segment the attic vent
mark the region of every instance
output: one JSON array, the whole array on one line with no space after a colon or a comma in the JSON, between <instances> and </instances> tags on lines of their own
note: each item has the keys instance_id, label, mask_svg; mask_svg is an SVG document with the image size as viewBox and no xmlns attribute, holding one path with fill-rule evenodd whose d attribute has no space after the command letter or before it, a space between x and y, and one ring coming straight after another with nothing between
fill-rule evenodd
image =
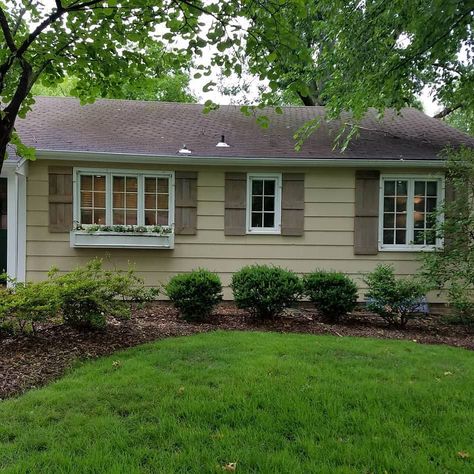
<instances>
[{"instance_id":1,"label":"attic vent","mask_svg":"<svg viewBox=\"0 0 474 474\"><path fill-rule=\"evenodd\" d=\"M221 139L220 142L217 143L216 147L230 147L230 145L225 142L225 136L223 135L221 135Z\"/></svg>"},{"instance_id":2,"label":"attic vent","mask_svg":"<svg viewBox=\"0 0 474 474\"><path fill-rule=\"evenodd\" d=\"M190 154L193 152L187 148L186 144L183 144L183 147L177 152L180 154Z\"/></svg>"}]
</instances>

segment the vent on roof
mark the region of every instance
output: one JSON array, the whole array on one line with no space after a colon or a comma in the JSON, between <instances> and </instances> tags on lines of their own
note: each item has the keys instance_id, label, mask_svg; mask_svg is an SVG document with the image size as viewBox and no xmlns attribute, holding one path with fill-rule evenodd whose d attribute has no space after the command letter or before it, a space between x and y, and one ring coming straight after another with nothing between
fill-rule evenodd
<instances>
[{"instance_id":1,"label":"vent on roof","mask_svg":"<svg viewBox=\"0 0 474 474\"><path fill-rule=\"evenodd\" d=\"M190 154L193 152L187 148L186 144L183 144L183 147L177 152L180 154Z\"/></svg>"},{"instance_id":2,"label":"vent on roof","mask_svg":"<svg viewBox=\"0 0 474 474\"><path fill-rule=\"evenodd\" d=\"M217 143L216 147L230 147L230 145L225 142L225 136L223 135L221 135L221 139L220 142Z\"/></svg>"}]
</instances>

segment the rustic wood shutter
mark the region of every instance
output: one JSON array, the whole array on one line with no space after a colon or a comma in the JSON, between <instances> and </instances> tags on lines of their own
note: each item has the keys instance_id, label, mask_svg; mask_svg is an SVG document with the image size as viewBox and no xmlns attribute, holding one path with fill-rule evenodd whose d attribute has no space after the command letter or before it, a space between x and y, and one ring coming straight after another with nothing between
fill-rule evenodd
<instances>
[{"instance_id":1,"label":"rustic wood shutter","mask_svg":"<svg viewBox=\"0 0 474 474\"><path fill-rule=\"evenodd\" d=\"M246 235L246 194L247 180L246 173L232 172L227 172L225 175L225 204L224 231L225 235Z\"/></svg>"},{"instance_id":2,"label":"rustic wood shutter","mask_svg":"<svg viewBox=\"0 0 474 474\"><path fill-rule=\"evenodd\" d=\"M301 236L304 232L304 174L300 173L284 173L282 177L282 192L281 215L281 234L288 236Z\"/></svg>"},{"instance_id":3,"label":"rustic wood shutter","mask_svg":"<svg viewBox=\"0 0 474 474\"><path fill-rule=\"evenodd\" d=\"M378 253L378 226L379 200L380 172L375 170L363 170L356 171L355 184L355 208L354 231L354 254L359 255L373 255Z\"/></svg>"},{"instance_id":4,"label":"rustic wood shutter","mask_svg":"<svg viewBox=\"0 0 474 474\"><path fill-rule=\"evenodd\" d=\"M56 233L70 232L73 222L73 197L72 199L73 190L72 177L73 171L73 167L64 167L50 166L48 170L49 178L49 232Z\"/></svg>"},{"instance_id":5,"label":"rustic wood shutter","mask_svg":"<svg viewBox=\"0 0 474 474\"><path fill-rule=\"evenodd\" d=\"M197 172L181 171L175 172L175 233L183 235L195 235L197 232Z\"/></svg>"}]
</instances>

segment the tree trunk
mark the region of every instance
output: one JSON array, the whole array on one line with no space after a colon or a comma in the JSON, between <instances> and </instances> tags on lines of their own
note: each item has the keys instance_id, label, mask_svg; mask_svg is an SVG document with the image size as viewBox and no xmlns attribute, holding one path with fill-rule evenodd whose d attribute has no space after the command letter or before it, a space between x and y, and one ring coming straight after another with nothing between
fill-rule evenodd
<instances>
[{"instance_id":1,"label":"tree trunk","mask_svg":"<svg viewBox=\"0 0 474 474\"><path fill-rule=\"evenodd\" d=\"M3 119L5 120L0 120L0 173L2 169L3 164L7 157L7 147L10 141L13 130L13 123L11 123L7 120Z\"/></svg>"}]
</instances>

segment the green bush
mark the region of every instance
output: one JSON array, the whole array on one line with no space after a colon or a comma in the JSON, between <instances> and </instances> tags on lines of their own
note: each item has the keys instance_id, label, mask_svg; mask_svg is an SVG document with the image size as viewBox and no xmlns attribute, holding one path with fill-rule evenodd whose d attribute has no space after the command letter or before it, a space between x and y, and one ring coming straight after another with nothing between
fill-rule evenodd
<instances>
[{"instance_id":1,"label":"green bush","mask_svg":"<svg viewBox=\"0 0 474 474\"><path fill-rule=\"evenodd\" d=\"M342 316L353 310L357 303L357 287L353 281L348 277L341 273L329 271L316 271L305 276L303 280L305 294L316 307L322 315L333 320L337 320Z\"/></svg>"},{"instance_id":2,"label":"green bush","mask_svg":"<svg viewBox=\"0 0 474 474\"><path fill-rule=\"evenodd\" d=\"M210 315L215 307L222 299L222 285L218 275L202 268L186 274L179 274L171 278L169 282L165 285L165 293L186 320L197 320L202 319Z\"/></svg>"},{"instance_id":3,"label":"green bush","mask_svg":"<svg viewBox=\"0 0 474 474\"><path fill-rule=\"evenodd\" d=\"M104 270L101 259L96 258L84 266L63 275L58 275L56 271L50 272L50 281L58 287L61 305L61 311L64 323L77 328L90 329L102 329L106 327L107 317L129 318L131 314L131 303L148 301L155 298L157 293L155 289L146 289L142 279L138 277L132 269L126 271L112 270Z\"/></svg>"},{"instance_id":4,"label":"green bush","mask_svg":"<svg viewBox=\"0 0 474 474\"><path fill-rule=\"evenodd\" d=\"M426 285L413 278L396 279L392 265L378 265L374 271L366 275L364 280L368 287L368 292L366 293L368 309L378 315L390 324L394 324L402 327L406 326L407 322L411 319L421 316L420 306L423 297L426 291Z\"/></svg>"},{"instance_id":5,"label":"green bush","mask_svg":"<svg viewBox=\"0 0 474 474\"><path fill-rule=\"evenodd\" d=\"M13 332L35 332L36 324L54 319L58 313L60 305L60 296L57 287L49 281L33 282L22 283L11 280L11 287L0 289L0 329L7 330Z\"/></svg>"},{"instance_id":6,"label":"green bush","mask_svg":"<svg viewBox=\"0 0 474 474\"><path fill-rule=\"evenodd\" d=\"M145 288L143 282L131 269L127 271L107 271L102 268L102 260L94 259L84 266L62 275L55 269L51 270L46 281L21 283L12 281L12 287L0 290L0 328L23 332L34 331L36 323L56 320L78 328L98 329L106 326L107 317L111 316L126 318L131 316L131 303L148 301L157 297L157 290Z\"/></svg>"},{"instance_id":7,"label":"green bush","mask_svg":"<svg viewBox=\"0 0 474 474\"><path fill-rule=\"evenodd\" d=\"M264 265L252 265L243 268L232 276L232 280L231 287L233 291L235 303L239 308L248 310L254 316L265 319L279 315L284 309L295 304L302 293L302 283L300 279L294 272L277 267L271 267Z\"/></svg>"}]
</instances>

